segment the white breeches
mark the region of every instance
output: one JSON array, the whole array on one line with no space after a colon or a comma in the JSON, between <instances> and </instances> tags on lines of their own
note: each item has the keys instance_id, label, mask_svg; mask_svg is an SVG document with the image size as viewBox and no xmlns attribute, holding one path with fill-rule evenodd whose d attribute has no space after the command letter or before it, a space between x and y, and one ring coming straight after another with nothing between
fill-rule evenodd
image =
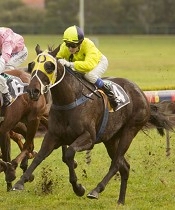
<instances>
[{"instance_id":1,"label":"white breeches","mask_svg":"<svg viewBox=\"0 0 175 210\"><path fill-rule=\"evenodd\" d=\"M9 91L8 88L8 87L6 83L6 79L1 75L0 76L0 92L3 94L7 93Z\"/></svg>"},{"instance_id":2,"label":"white breeches","mask_svg":"<svg viewBox=\"0 0 175 210\"><path fill-rule=\"evenodd\" d=\"M28 51L26 47L23 47L25 48L21 51L17 53L13 54L12 55L12 56L8 62L6 64L5 69L14 69L22 64L26 59L28 55ZM8 87L6 83L6 79L1 75L0 76L0 92L3 94L7 93L8 91L9 93ZM1 71L0 73L2 73Z\"/></svg>"},{"instance_id":3,"label":"white breeches","mask_svg":"<svg viewBox=\"0 0 175 210\"><path fill-rule=\"evenodd\" d=\"M94 82L96 82L99 77L100 79L106 70L107 70L108 66L108 62L107 58L103 55L100 61L96 67L92 70L84 75L85 78L90 82L94 84L96 83Z\"/></svg>"},{"instance_id":4,"label":"white breeches","mask_svg":"<svg viewBox=\"0 0 175 210\"><path fill-rule=\"evenodd\" d=\"M23 50L17 53L13 54L12 55L10 59L6 64L5 70L6 69L13 69L19 66L26 60L28 55L28 51L26 47L24 47Z\"/></svg>"}]
</instances>

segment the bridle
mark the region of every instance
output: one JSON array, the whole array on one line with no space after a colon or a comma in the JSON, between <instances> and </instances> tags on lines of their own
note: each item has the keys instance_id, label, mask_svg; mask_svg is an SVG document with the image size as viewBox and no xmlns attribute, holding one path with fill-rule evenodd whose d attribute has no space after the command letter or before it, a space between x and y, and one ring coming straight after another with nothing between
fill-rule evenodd
<instances>
[{"instance_id":1,"label":"bridle","mask_svg":"<svg viewBox=\"0 0 175 210\"><path fill-rule=\"evenodd\" d=\"M50 54L45 51L41 53L40 53L35 60L35 68L31 71L35 73L33 75L31 79L32 80L35 76L39 82L41 86L41 94L42 94L46 93L49 89L55 86L60 83L63 79L65 75L65 70L66 72L64 65L63 68L63 73L60 79L58 81L57 78L57 59ZM44 67L45 62L48 62L46 61L51 61L54 65L55 67L52 72L53 73L48 74ZM39 71L40 72L44 73L45 77L46 75L49 80L49 84L45 86L38 75Z\"/></svg>"}]
</instances>

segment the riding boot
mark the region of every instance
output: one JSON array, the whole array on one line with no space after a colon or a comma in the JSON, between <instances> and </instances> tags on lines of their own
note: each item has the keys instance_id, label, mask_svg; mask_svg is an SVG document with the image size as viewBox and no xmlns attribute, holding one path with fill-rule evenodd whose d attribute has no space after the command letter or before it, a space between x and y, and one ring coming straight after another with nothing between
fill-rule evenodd
<instances>
[{"instance_id":1,"label":"riding boot","mask_svg":"<svg viewBox=\"0 0 175 210\"><path fill-rule=\"evenodd\" d=\"M104 85L100 88L108 97L110 104L114 111L116 111L116 108L117 110L119 100L118 100L110 86L110 85L104 83Z\"/></svg>"},{"instance_id":2,"label":"riding boot","mask_svg":"<svg viewBox=\"0 0 175 210\"><path fill-rule=\"evenodd\" d=\"M2 94L3 98L3 106L5 107L9 105L10 105L10 104L12 100L12 98L9 92L8 92L4 94Z\"/></svg>"}]
</instances>

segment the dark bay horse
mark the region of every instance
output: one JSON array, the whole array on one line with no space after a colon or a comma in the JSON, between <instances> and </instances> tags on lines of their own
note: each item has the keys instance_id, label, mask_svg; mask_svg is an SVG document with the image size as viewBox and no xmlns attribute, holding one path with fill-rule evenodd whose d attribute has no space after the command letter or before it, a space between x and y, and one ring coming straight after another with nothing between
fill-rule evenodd
<instances>
[{"instance_id":1,"label":"dark bay horse","mask_svg":"<svg viewBox=\"0 0 175 210\"><path fill-rule=\"evenodd\" d=\"M124 156L136 134L145 126L149 123L153 124L158 130L160 134L164 134L164 129L172 129L171 124L166 117L159 112L155 105L150 105L147 100L145 95L141 89L134 83L126 79L120 78L110 79L114 82L120 85L126 92L129 97L130 101L127 105L115 112L110 112L106 104L106 96L100 92L91 84L76 75L71 69L63 67L55 57L59 50L59 47L51 51L42 51L39 46L36 47L37 57L31 64L29 68L33 74L28 89L31 99L35 100L39 100L44 90L50 88L52 96L52 104L49 115L48 126L48 130L45 135L40 150L33 160L31 164L14 186L13 190L24 190L24 183L28 181L30 176L38 165L56 149L63 145L69 145L64 154L65 162L69 169L69 180L72 186L73 190L77 196L83 196L85 192L85 188L79 183L74 169L74 157L76 152L87 150L91 150L95 144L102 143L104 144L111 159L111 164L108 172L102 180L92 191L87 194L88 198L98 198L100 193L104 190L107 184L114 175L119 171L121 178L120 195L119 193L118 204L124 204L130 166ZM108 114L107 122L102 130L102 126L106 109Z\"/></svg>"},{"instance_id":2,"label":"dark bay horse","mask_svg":"<svg viewBox=\"0 0 175 210\"><path fill-rule=\"evenodd\" d=\"M19 163L21 163L21 167L24 172L27 168L27 159L33 157L35 153L33 152L34 148L34 138L40 122L47 126L47 118L46 120L44 115L48 116L48 110L49 110L47 101L45 95L42 95L39 100L35 101L30 99L29 95L26 93L18 96L18 98L9 106L4 110L4 120L0 124L0 144L2 156L2 160L0 163L1 167L0 172L4 171L5 175L5 179L7 183L7 191L11 190L12 185L11 182L16 178L15 171ZM24 137L25 141L23 145L21 143L20 147L21 151L19 155L11 161L11 157L10 138L11 130L21 134ZM31 75L23 70L11 70L4 72L10 75L16 76L21 79L22 82L29 84Z\"/></svg>"}]
</instances>

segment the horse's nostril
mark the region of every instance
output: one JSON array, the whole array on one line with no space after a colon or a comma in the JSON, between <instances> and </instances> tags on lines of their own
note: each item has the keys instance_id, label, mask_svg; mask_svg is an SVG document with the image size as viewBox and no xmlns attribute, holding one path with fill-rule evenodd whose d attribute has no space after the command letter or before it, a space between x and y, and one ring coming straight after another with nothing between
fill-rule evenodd
<instances>
[{"instance_id":1,"label":"horse's nostril","mask_svg":"<svg viewBox=\"0 0 175 210\"><path fill-rule=\"evenodd\" d=\"M28 89L26 89L26 92L29 94L32 92Z\"/></svg>"},{"instance_id":2,"label":"horse's nostril","mask_svg":"<svg viewBox=\"0 0 175 210\"><path fill-rule=\"evenodd\" d=\"M33 94L35 95L39 95L40 93L41 92L37 89L34 89Z\"/></svg>"},{"instance_id":3,"label":"horse's nostril","mask_svg":"<svg viewBox=\"0 0 175 210\"><path fill-rule=\"evenodd\" d=\"M40 91L37 89L28 89L27 92L32 100L38 100L38 99L40 95Z\"/></svg>"}]
</instances>

